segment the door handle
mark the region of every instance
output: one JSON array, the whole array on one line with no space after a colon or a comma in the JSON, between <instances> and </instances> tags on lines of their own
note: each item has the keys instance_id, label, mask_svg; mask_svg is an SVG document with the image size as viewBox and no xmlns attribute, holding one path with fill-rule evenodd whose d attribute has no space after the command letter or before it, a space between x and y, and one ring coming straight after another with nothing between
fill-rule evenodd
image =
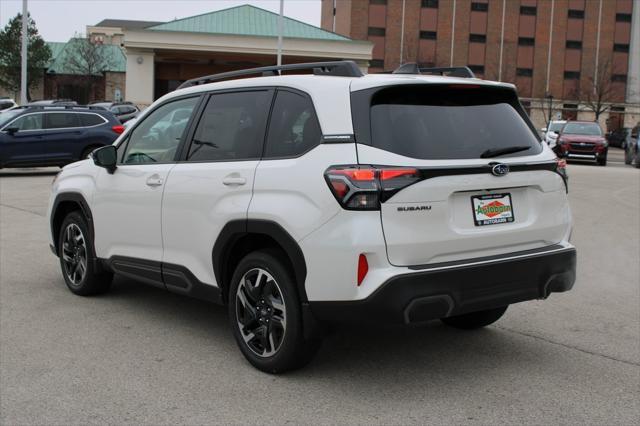
<instances>
[{"instance_id":1,"label":"door handle","mask_svg":"<svg viewBox=\"0 0 640 426\"><path fill-rule=\"evenodd\" d=\"M232 174L227 176L223 179L222 183L227 186L237 186L246 184L246 178L242 177L237 174Z\"/></svg>"},{"instance_id":2,"label":"door handle","mask_svg":"<svg viewBox=\"0 0 640 426\"><path fill-rule=\"evenodd\" d=\"M146 179L146 184L147 186L154 187L160 186L163 184L163 180L159 175L155 174Z\"/></svg>"}]
</instances>

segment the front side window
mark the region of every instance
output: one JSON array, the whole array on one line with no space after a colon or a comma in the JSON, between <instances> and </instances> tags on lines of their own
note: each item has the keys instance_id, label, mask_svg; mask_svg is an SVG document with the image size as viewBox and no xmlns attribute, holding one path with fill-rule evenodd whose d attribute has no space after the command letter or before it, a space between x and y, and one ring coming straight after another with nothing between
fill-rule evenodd
<instances>
[{"instance_id":1,"label":"front side window","mask_svg":"<svg viewBox=\"0 0 640 426\"><path fill-rule=\"evenodd\" d=\"M19 118L8 127L17 127L19 131L42 130L43 128L43 114L30 114Z\"/></svg>"},{"instance_id":2,"label":"front side window","mask_svg":"<svg viewBox=\"0 0 640 426\"><path fill-rule=\"evenodd\" d=\"M79 119L77 114L73 113L50 113L46 114L46 118L45 129L56 129L75 128L80 127Z\"/></svg>"},{"instance_id":3,"label":"front side window","mask_svg":"<svg viewBox=\"0 0 640 426\"><path fill-rule=\"evenodd\" d=\"M256 159L260 157L264 136L271 95L271 91L252 91L215 94L210 97L199 121L187 157L187 161L226 161Z\"/></svg>"},{"instance_id":4,"label":"front side window","mask_svg":"<svg viewBox=\"0 0 640 426\"><path fill-rule=\"evenodd\" d=\"M564 127L562 133L564 134L587 135L597 136L601 136L602 132L600 126L595 123L567 123Z\"/></svg>"},{"instance_id":5,"label":"front side window","mask_svg":"<svg viewBox=\"0 0 640 426\"><path fill-rule=\"evenodd\" d=\"M199 97L193 97L167 103L159 107L152 112L132 131L121 162L125 164L138 163L159 163L173 161L178 147L180 143L192 113L198 101Z\"/></svg>"},{"instance_id":6,"label":"front side window","mask_svg":"<svg viewBox=\"0 0 640 426\"><path fill-rule=\"evenodd\" d=\"M304 96L292 92L280 90L277 94L270 121L265 153L266 158L292 157L303 154L320 143L321 131L311 100Z\"/></svg>"}]
</instances>

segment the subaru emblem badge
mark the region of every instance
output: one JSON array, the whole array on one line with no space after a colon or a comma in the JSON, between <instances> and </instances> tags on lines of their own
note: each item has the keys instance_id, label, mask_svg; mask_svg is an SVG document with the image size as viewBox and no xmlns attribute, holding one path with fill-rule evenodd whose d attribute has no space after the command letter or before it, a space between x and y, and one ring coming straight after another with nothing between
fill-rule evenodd
<instances>
[{"instance_id":1,"label":"subaru emblem badge","mask_svg":"<svg viewBox=\"0 0 640 426\"><path fill-rule=\"evenodd\" d=\"M491 170L492 174L496 176L503 176L509 173L510 169L508 165L506 164L500 163L496 163L498 164L494 164Z\"/></svg>"}]
</instances>

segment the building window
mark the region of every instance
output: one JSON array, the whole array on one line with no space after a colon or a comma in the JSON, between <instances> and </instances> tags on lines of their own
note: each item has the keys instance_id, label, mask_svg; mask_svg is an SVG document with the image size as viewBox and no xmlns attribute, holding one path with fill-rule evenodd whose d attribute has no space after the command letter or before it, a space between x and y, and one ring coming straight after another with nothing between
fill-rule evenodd
<instances>
[{"instance_id":1,"label":"building window","mask_svg":"<svg viewBox=\"0 0 640 426\"><path fill-rule=\"evenodd\" d=\"M534 38L526 37L519 37L518 41L518 45L523 46L534 46L535 44L535 40Z\"/></svg>"},{"instance_id":2,"label":"building window","mask_svg":"<svg viewBox=\"0 0 640 426\"><path fill-rule=\"evenodd\" d=\"M384 60L377 59L373 59L369 61L369 67L372 68L380 68L384 69Z\"/></svg>"},{"instance_id":3,"label":"building window","mask_svg":"<svg viewBox=\"0 0 640 426\"><path fill-rule=\"evenodd\" d=\"M613 74L611 77L611 81L614 82L619 82L626 83L627 81L627 75L623 74Z\"/></svg>"},{"instance_id":4,"label":"building window","mask_svg":"<svg viewBox=\"0 0 640 426\"><path fill-rule=\"evenodd\" d=\"M424 8L438 8L438 0L422 0L421 3L421 7Z\"/></svg>"},{"instance_id":5,"label":"building window","mask_svg":"<svg viewBox=\"0 0 640 426\"><path fill-rule=\"evenodd\" d=\"M370 4L382 5L386 5L387 4L387 0L369 0Z\"/></svg>"},{"instance_id":6,"label":"building window","mask_svg":"<svg viewBox=\"0 0 640 426\"><path fill-rule=\"evenodd\" d=\"M567 40L566 43L566 48L569 49L582 49L582 43L581 41L577 41Z\"/></svg>"},{"instance_id":7,"label":"building window","mask_svg":"<svg viewBox=\"0 0 640 426\"><path fill-rule=\"evenodd\" d=\"M532 77L533 73L533 70L530 68L517 68L516 71L517 76L530 77Z\"/></svg>"},{"instance_id":8,"label":"building window","mask_svg":"<svg viewBox=\"0 0 640 426\"><path fill-rule=\"evenodd\" d=\"M578 71L565 71L564 74L564 79L567 80L573 80L580 79L580 72Z\"/></svg>"},{"instance_id":9,"label":"building window","mask_svg":"<svg viewBox=\"0 0 640 426\"><path fill-rule=\"evenodd\" d=\"M579 10L572 9L568 10L568 18L583 19L584 19L584 12L583 10Z\"/></svg>"},{"instance_id":10,"label":"building window","mask_svg":"<svg viewBox=\"0 0 640 426\"><path fill-rule=\"evenodd\" d=\"M616 16L616 22L631 22L632 18L632 14L622 13L617 13Z\"/></svg>"},{"instance_id":11,"label":"building window","mask_svg":"<svg viewBox=\"0 0 640 426\"><path fill-rule=\"evenodd\" d=\"M420 37L421 39L436 40L437 38L437 32L433 31L420 31Z\"/></svg>"},{"instance_id":12,"label":"building window","mask_svg":"<svg viewBox=\"0 0 640 426\"><path fill-rule=\"evenodd\" d=\"M470 42L485 43L486 41L486 35L482 34L470 34L469 36L469 40Z\"/></svg>"},{"instance_id":13,"label":"building window","mask_svg":"<svg viewBox=\"0 0 640 426\"><path fill-rule=\"evenodd\" d=\"M385 28L371 27L369 27L368 30L368 35L371 36L385 36L386 32Z\"/></svg>"},{"instance_id":14,"label":"building window","mask_svg":"<svg viewBox=\"0 0 640 426\"><path fill-rule=\"evenodd\" d=\"M521 15L525 15L536 16L537 12L537 8L534 6L521 6L520 9L520 13Z\"/></svg>"},{"instance_id":15,"label":"building window","mask_svg":"<svg viewBox=\"0 0 640 426\"><path fill-rule=\"evenodd\" d=\"M629 44L614 44L614 46L613 50L616 52L623 52L628 53L629 51Z\"/></svg>"},{"instance_id":16,"label":"building window","mask_svg":"<svg viewBox=\"0 0 640 426\"><path fill-rule=\"evenodd\" d=\"M475 74L484 74L485 67L483 66L485 65L468 65L468 68Z\"/></svg>"},{"instance_id":17,"label":"building window","mask_svg":"<svg viewBox=\"0 0 640 426\"><path fill-rule=\"evenodd\" d=\"M576 120L577 118L578 106L577 104L563 104L562 115L562 119L565 120Z\"/></svg>"},{"instance_id":18,"label":"building window","mask_svg":"<svg viewBox=\"0 0 640 426\"><path fill-rule=\"evenodd\" d=\"M484 12L488 11L488 3L472 2L471 5L471 10L474 11L480 11Z\"/></svg>"}]
</instances>

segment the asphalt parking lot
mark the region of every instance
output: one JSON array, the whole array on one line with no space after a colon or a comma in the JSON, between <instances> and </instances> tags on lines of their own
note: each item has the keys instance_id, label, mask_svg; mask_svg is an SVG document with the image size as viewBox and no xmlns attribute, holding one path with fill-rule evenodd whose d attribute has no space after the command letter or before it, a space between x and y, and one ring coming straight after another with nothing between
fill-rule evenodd
<instances>
[{"instance_id":1,"label":"asphalt parking lot","mask_svg":"<svg viewBox=\"0 0 640 426\"><path fill-rule=\"evenodd\" d=\"M283 376L269 376L251 368L236 348L222 308L168 293L124 279L117 279L111 292L101 297L83 298L72 295L65 287L57 262L47 246L46 204L54 170L0 171L0 424L204 424L208 423L313 424L401 424L420 423L451 424L637 424L640 414L640 170L621 164L621 151L614 151L607 167L570 164L570 195L575 223L572 241L578 248L578 279L572 292L552 296L549 300L513 305L498 323L476 333L453 330L435 322L424 328L375 328L343 327L327 338L319 356L306 369Z\"/></svg>"}]
</instances>

